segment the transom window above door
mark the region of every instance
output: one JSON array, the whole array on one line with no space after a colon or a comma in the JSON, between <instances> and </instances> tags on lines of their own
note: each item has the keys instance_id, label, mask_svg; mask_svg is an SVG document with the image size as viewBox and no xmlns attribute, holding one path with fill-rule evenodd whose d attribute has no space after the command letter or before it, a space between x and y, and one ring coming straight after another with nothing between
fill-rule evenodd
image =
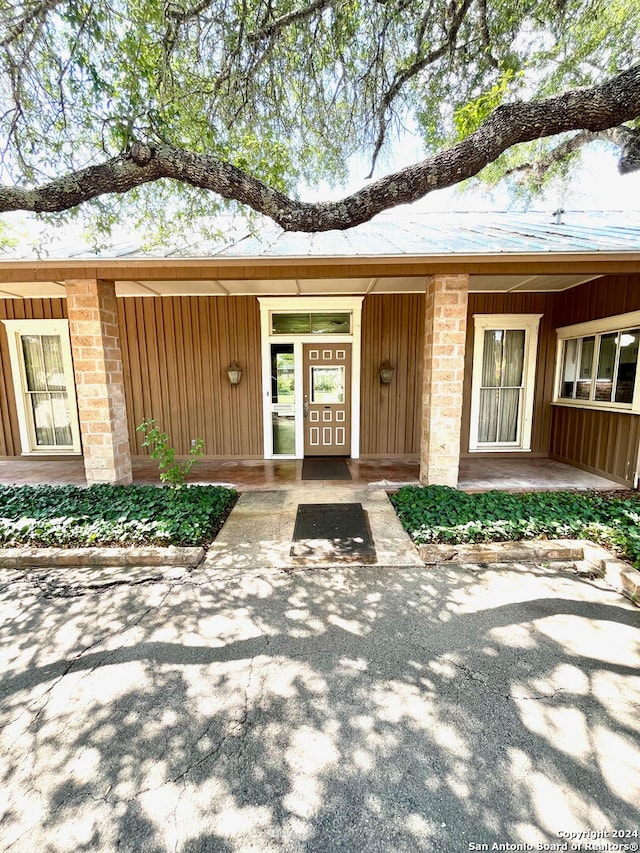
<instances>
[{"instance_id":1,"label":"transom window above door","mask_svg":"<svg viewBox=\"0 0 640 853\"><path fill-rule=\"evenodd\" d=\"M322 312L314 311L312 312L271 312L271 335L326 334L351 334L351 312Z\"/></svg>"},{"instance_id":2,"label":"transom window above door","mask_svg":"<svg viewBox=\"0 0 640 853\"><path fill-rule=\"evenodd\" d=\"M472 387L470 450L529 450L531 446L531 432L538 328L541 315L475 315L474 353Z\"/></svg>"}]
</instances>

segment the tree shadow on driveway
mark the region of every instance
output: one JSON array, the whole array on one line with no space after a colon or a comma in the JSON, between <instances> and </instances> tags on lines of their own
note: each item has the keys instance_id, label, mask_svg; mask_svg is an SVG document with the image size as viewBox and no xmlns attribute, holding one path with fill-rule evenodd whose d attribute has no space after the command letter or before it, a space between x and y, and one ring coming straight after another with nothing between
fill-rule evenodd
<instances>
[{"instance_id":1,"label":"tree shadow on driveway","mask_svg":"<svg viewBox=\"0 0 640 853\"><path fill-rule=\"evenodd\" d=\"M107 589L63 598L26 576L1 590L3 667L1 749L7 760L1 779L6 798L0 829L4 849L132 851L361 851L470 850L469 844L560 843L562 832L638 827L640 788L640 676L639 613L615 596L577 578L540 567L506 566L501 568L363 569L295 573L258 572L237 576L198 572L178 583Z\"/></svg>"}]
</instances>

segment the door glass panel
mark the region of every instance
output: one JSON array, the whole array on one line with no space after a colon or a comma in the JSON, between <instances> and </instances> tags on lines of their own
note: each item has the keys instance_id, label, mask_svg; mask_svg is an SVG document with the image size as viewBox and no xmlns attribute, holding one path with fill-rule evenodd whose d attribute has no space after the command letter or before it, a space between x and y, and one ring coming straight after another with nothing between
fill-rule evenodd
<instances>
[{"instance_id":1,"label":"door glass panel","mask_svg":"<svg viewBox=\"0 0 640 853\"><path fill-rule=\"evenodd\" d=\"M21 339L26 381L26 393L32 417L37 446L71 446L73 442L60 336L54 335L22 335Z\"/></svg>"},{"instance_id":2,"label":"door glass panel","mask_svg":"<svg viewBox=\"0 0 640 853\"><path fill-rule=\"evenodd\" d=\"M271 346L272 407L273 455L295 455L295 380L293 344Z\"/></svg>"},{"instance_id":3,"label":"door glass panel","mask_svg":"<svg viewBox=\"0 0 640 853\"><path fill-rule=\"evenodd\" d=\"M315 366L311 368L311 401L314 403L337 404L344 403L344 382L345 370L344 366Z\"/></svg>"}]
</instances>

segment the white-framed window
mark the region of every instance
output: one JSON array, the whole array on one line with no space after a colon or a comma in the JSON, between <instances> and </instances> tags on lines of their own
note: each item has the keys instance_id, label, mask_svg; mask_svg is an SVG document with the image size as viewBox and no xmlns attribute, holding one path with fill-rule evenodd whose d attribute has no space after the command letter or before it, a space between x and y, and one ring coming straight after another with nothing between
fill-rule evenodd
<instances>
[{"instance_id":1,"label":"white-framed window","mask_svg":"<svg viewBox=\"0 0 640 853\"><path fill-rule=\"evenodd\" d=\"M470 451L526 451L531 449L531 438L538 329L541 315L495 315L474 315L474 347L471 410Z\"/></svg>"},{"instance_id":2,"label":"white-framed window","mask_svg":"<svg viewBox=\"0 0 640 853\"><path fill-rule=\"evenodd\" d=\"M636 311L557 329L558 340L554 402L582 407L590 407L618 411L640 411L640 382L638 378L640 338L640 311Z\"/></svg>"},{"instance_id":3,"label":"white-framed window","mask_svg":"<svg viewBox=\"0 0 640 853\"><path fill-rule=\"evenodd\" d=\"M18 418L23 454L80 453L80 440L68 320L5 320L15 393Z\"/></svg>"}]
</instances>

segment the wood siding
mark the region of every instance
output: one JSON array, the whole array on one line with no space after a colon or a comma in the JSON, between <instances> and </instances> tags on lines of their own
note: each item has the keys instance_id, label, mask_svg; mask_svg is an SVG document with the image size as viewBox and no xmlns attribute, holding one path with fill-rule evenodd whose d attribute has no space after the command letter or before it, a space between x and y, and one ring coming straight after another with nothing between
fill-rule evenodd
<instances>
[{"instance_id":1,"label":"wood siding","mask_svg":"<svg viewBox=\"0 0 640 853\"><path fill-rule=\"evenodd\" d=\"M19 456L22 451L19 430L16 403L5 325L0 321L0 456ZM66 299L14 299L12 300L0 300L0 320L11 319L66 319Z\"/></svg>"},{"instance_id":2,"label":"wood siding","mask_svg":"<svg viewBox=\"0 0 640 853\"><path fill-rule=\"evenodd\" d=\"M259 456L263 455L260 326L259 306L255 297L164 297L160 298L124 298L118 300L119 318L130 441L133 455L143 453L142 438L135 428L146 418L156 418L180 455L188 453L192 439L204 438L206 456ZM227 376L226 367L236 360L243 370L240 386L232 387Z\"/></svg>"},{"instance_id":3,"label":"wood siding","mask_svg":"<svg viewBox=\"0 0 640 853\"><path fill-rule=\"evenodd\" d=\"M638 415L616 413L554 405L551 442L551 455L553 459L571 464L597 474L631 485L636 469L640 436L640 419Z\"/></svg>"},{"instance_id":4,"label":"wood siding","mask_svg":"<svg viewBox=\"0 0 640 853\"><path fill-rule=\"evenodd\" d=\"M204 438L207 456L263 456L260 327L259 303L255 297L139 297L118 299L129 435L133 454L144 453L136 426L145 418L156 418L180 454L187 454L192 438ZM640 444L640 416L552 405L557 327L640 309L640 274L606 276L560 294L469 294L462 442L461 453L468 453L473 343L473 314L543 314L539 334L531 453L545 455L631 484ZM373 295L364 298L362 320L361 416L361 453L365 456L419 455L420 446L422 369L425 298L423 294ZM18 456L21 452L17 415L5 328L0 322L0 456ZM65 299L0 299L0 319L58 319L67 317ZM230 387L225 367L236 359L244 370L240 387ZM388 360L396 370L390 386L380 384L379 365Z\"/></svg>"},{"instance_id":5,"label":"wood siding","mask_svg":"<svg viewBox=\"0 0 640 853\"><path fill-rule=\"evenodd\" d=\"M474 336L473 314L541 314L537 350L537 362L533 414L531 452L523 455L548 455L551 426L551 402L553 391L555 360L555 333L553 323L553 302L555 295L548 293L520 293L514 294L492 293L469 293L467 333L465 356L465 369L461 448L461 454L469 454L470 417L473 362ZM492 452L485 455L495 458L496 454ZM474 451L473 457L484 455Z\"/></svg>"},{"instance_id":6,"label":"wood siding","mask_svg":"<svg viewBox=\"0 0 640 853\"><path fill-rule=\"evenodd\" d=\"M422 374L425 302L425 294L399 294L395 295L371 295L366 297L363 304L362 323L361 419L361 454L365 456L418 454L420 449ZM380 383L379 366L387 360L396 369L390 386Z\"/></svg>"},{"instance_id":7,"label":"wood siding","mask_svg":"<svg viewBox=\"0 0 640 853\"><path fill-rule=\"evenodd\" d=\"M554 328L597 319L640 309L640 274L634 275L614 275L596 279L578 287L557 294L554 301Z\"/></svg>"},{"instance_id":8,"label":"wood siding","mask_svg":"<svg viewBox=\"0 0 640 853\"><path fill-rule=\"evenodd\" d=\"M636 470L640 440L640 415L556 405L552 407L552 428L548 452L552 458L575 465L589 471L632 485ZM640 310L640 274L606 276L557 295L554 304L554 328Z\"/></svg>"}]
</instances>

